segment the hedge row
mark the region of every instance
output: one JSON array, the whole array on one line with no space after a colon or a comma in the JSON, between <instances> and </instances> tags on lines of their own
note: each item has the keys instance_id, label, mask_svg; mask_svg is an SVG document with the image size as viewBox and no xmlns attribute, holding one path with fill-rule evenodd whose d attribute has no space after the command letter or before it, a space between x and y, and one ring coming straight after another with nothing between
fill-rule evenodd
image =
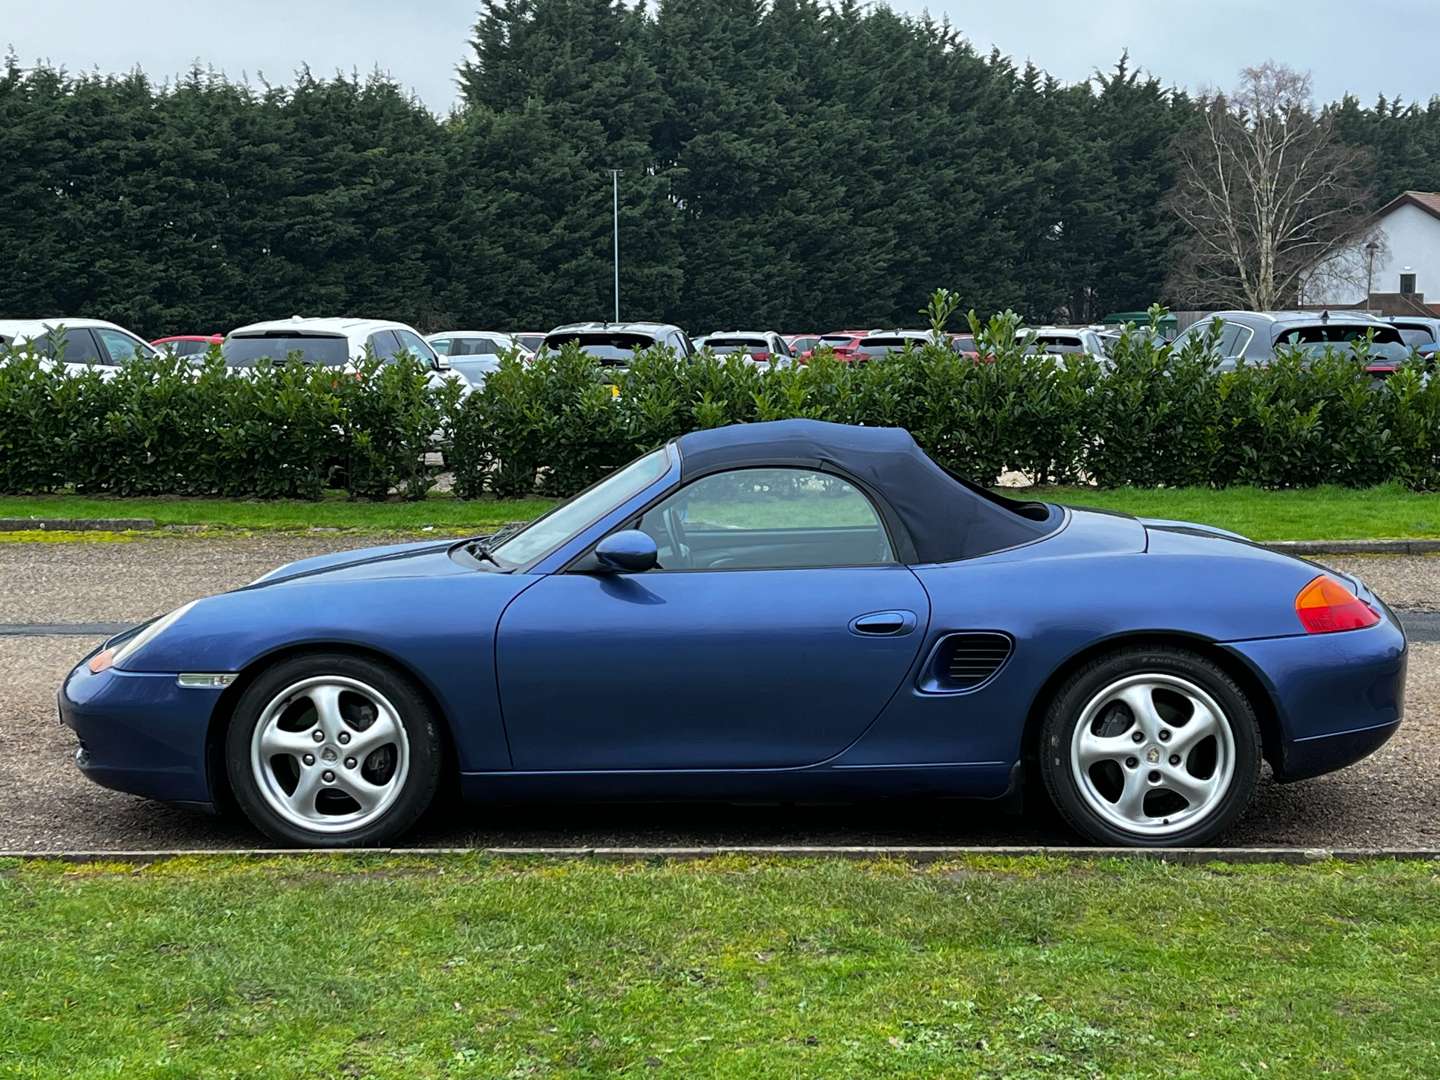
<instances>
[{"instance_id":1,"label":"hedge row","mask_svg":"<svg viewBox=\"0 0 1440 1080\"><path fill-rule=\"evenodd\" d=\"M1440 490L1440 383L1415 359L1384 382L1374 382L1350 354L1282 357L1272 365L1221 372L1202 342L1178 351L1138 333L1124 337L1108 366L1088 357L1026 356L1015 338L1015 319L1007 314L973 327L986 362L978 364L945 348L924 347L863 365L846 365L823 354L800 368L763 371L736 358L681 360L660 351L640 355L624 376L605 371L575 349L544 355L527 365L510 358L463 402L453 391L436 396L418 365L365 365L357 378L326 369L262 367L240 378L213 363L198 373L172 358L133 363L107 382L95 374L65 376L20 353L0 364L0 489L9 494L53 491L317 498L327 485L343 486L355 497L424 496L438 469L424 463L438 436L461 497L571 494L646 449L693 428L793 417L906 427L941 464L986 483L1017 469L1042 482L1092 481L1099 484L1297 487L1325 483L1365 486L1395 480L1415 489Z\"/></svg>"},{"instance_id":2,"label":"hedge row","mask_svg":"<svg viewBox=\"0 0 1440 1080\"><path fill-rule=\"evenodd\" d=\"M1124 336L1108 366L1090 357L1027 355L1016 340L1016 319L1008 314L974 325L979 351L994 362L976 363L945 348L929 346L858 366L822 356L799 368L764 371L736 359L683 362L664 354L642 355L619 381L617 399L587 357L570 352L542 356L531 364L507 363L458 409L454 421L456 488L461 495L571 494L611 468L679 433L702 427L794 417L907 428L937 461L968 477L990 484L1006 470L1020 470L1040 483L1089 480L1104 486L1249 485L1296 488L1323 483L1363 486L1394 480L1416 489L1440 489L1440 384L1416 358L1384 382L1374 381L1354 354L1284 355L1273 365L1220 372L1214 350L1201 341L1176 350L1141 332Z\"/></svg>"},{"instance_id":3,"label":"hedge row","mask_svg":"<svg viewBox=\"0 0 1440 1080\"><path fill-rule=\"evenodd\" d=\"M382 498L392 491L417 499L434 483L423 457L453 400L437 401L419 364L368 364L348 375L336 369L263 365L237 377L215 358L199 370L172 356L130 362L105 380L97 369L73 376L25 351L0 357L0 492L33 493L63 490L120 495L207 495L318 498L328 486L342 486L354 497Z\"/></svg>"}]
</instances>

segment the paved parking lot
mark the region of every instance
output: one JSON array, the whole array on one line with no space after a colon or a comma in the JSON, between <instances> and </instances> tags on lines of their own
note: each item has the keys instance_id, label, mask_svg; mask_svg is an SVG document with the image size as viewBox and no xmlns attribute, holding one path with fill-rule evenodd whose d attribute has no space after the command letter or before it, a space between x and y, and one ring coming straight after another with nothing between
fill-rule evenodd
<instances>
[{"instance_id":1,"label":"paved parking lot","mask_svg":"<svg viewBox=\"0 0 1440 1080\"><path fill-rule=\"evenodd\" d=\"M860 806L592 806L514 805L439 808L410 839L417 845L474 845L953 844L1069 843L1073 838L1048 818L1008 816L982 803L869 804ZM248 846L260 839L243 824L172 809L91 785L71 765L74 737L55 721L54 691L66 671L94 642L85 636L0 632L0 669L6 676L0 695L0 850L122 849ZM244 583L280 562L370 542L342 534L212 540L148 539L127 543L0 544L0 628L91 622L132 622L157 614L202 594ZM1265 779L1250 813L1226 842L1236 845L1290 845L1332 847L1440 847L1440 643L1433 632L1412 645L1406 724L1376 756L1337 774L1285 787ZM1323 560L1339 569L1357 573L1402 613L1440 610L1440 557L1367 557Z\"/></svg>"}]
</instances>

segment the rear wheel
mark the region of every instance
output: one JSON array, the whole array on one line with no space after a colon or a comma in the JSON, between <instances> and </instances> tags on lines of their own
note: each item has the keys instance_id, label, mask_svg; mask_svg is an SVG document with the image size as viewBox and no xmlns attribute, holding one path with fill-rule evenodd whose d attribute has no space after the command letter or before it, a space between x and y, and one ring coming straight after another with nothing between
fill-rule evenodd
<instances>
[{"instance_id":1,"label":"rear wheel","mask_svg":"<svg viewBox=\"0 0 1440 1080\"><path fill-rule=\"evenodd\" d=\"M361 846L388 843L408 829L428 807L438 786L441 755L440 735L434 713L411 683L388 667L347 654L320 654L283 661L261 675L242 695L226 737L226 768L237 803L257 828L280 842L309 846Z\"/></svg>"},{"instance_id":2,"label":"rear wheel","mask_svg":"<svg viewBox=\"0 0 1440 1080\"><path fill-rule=\"evenodd\" d=\"M1208 659L1185 650L1157 647L1131 649L1102 657L1075 674L1059 691L1045 718L1041 738L1041 769L1046 788L1063 818L1080 833L1099 843L1134 846L1183 846L1204 843L1230 827L1246 809L1258 782L1261 742L1254 710L1244 693L1224 671Z\"/></svg>"}]
</instances>

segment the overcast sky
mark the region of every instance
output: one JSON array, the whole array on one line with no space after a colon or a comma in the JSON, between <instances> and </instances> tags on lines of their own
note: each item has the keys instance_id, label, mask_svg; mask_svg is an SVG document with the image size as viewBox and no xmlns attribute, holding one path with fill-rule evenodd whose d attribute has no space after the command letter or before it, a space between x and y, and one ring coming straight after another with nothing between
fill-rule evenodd
<instances>
[{"instance_id":1,"label":"overcast sky","mask_svg":"<svg viewBox=\"0 0 1440 1080\"><path fill-rule=\"evenodd\" d=\"M1436 0L1374 0L1363 6L1351 0L1122 0L935 0L929 3L894 0L896 10L950 18L984 53L993 45L1021 62L1028 59L1065 81L1076 81L1108 68L1127 46L1134 61L1168 83L1190 88L1232 85L1240 68L1271 57L1313 72L1317 97L1323 102L1352 91L1368 105L1379 93L1424 101L1440 90L1432 59L1440 34L1435 22ZM285 83L304 62L319 75L382 68L416 92L432 109L445 113L455 101L454 68L464 56L476 0L126 0L0 0L0 45L11 45L26 65L42 57L73 70L123 71L137 65L156 78L185 71L196 60L231 76Z\"/></svg>"}]
</instances>

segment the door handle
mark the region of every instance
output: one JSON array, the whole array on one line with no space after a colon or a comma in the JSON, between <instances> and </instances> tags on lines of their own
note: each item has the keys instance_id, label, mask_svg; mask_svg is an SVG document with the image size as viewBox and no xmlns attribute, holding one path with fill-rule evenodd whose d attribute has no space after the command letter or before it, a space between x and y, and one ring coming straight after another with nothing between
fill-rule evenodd
<instances>
[{"instance_id":1,"label":"door handle","mask_svg":"<svg viewBox=\"0 0 1440 1080\"><path fill-rule=\"evenodd\" d=\"M906 610L894 610L869 613L859 616L852 620L849 625L851 632L866 636L900 636L911 632L916 626L917 618L914 612Z\"/></svg>"}]
</instances>

